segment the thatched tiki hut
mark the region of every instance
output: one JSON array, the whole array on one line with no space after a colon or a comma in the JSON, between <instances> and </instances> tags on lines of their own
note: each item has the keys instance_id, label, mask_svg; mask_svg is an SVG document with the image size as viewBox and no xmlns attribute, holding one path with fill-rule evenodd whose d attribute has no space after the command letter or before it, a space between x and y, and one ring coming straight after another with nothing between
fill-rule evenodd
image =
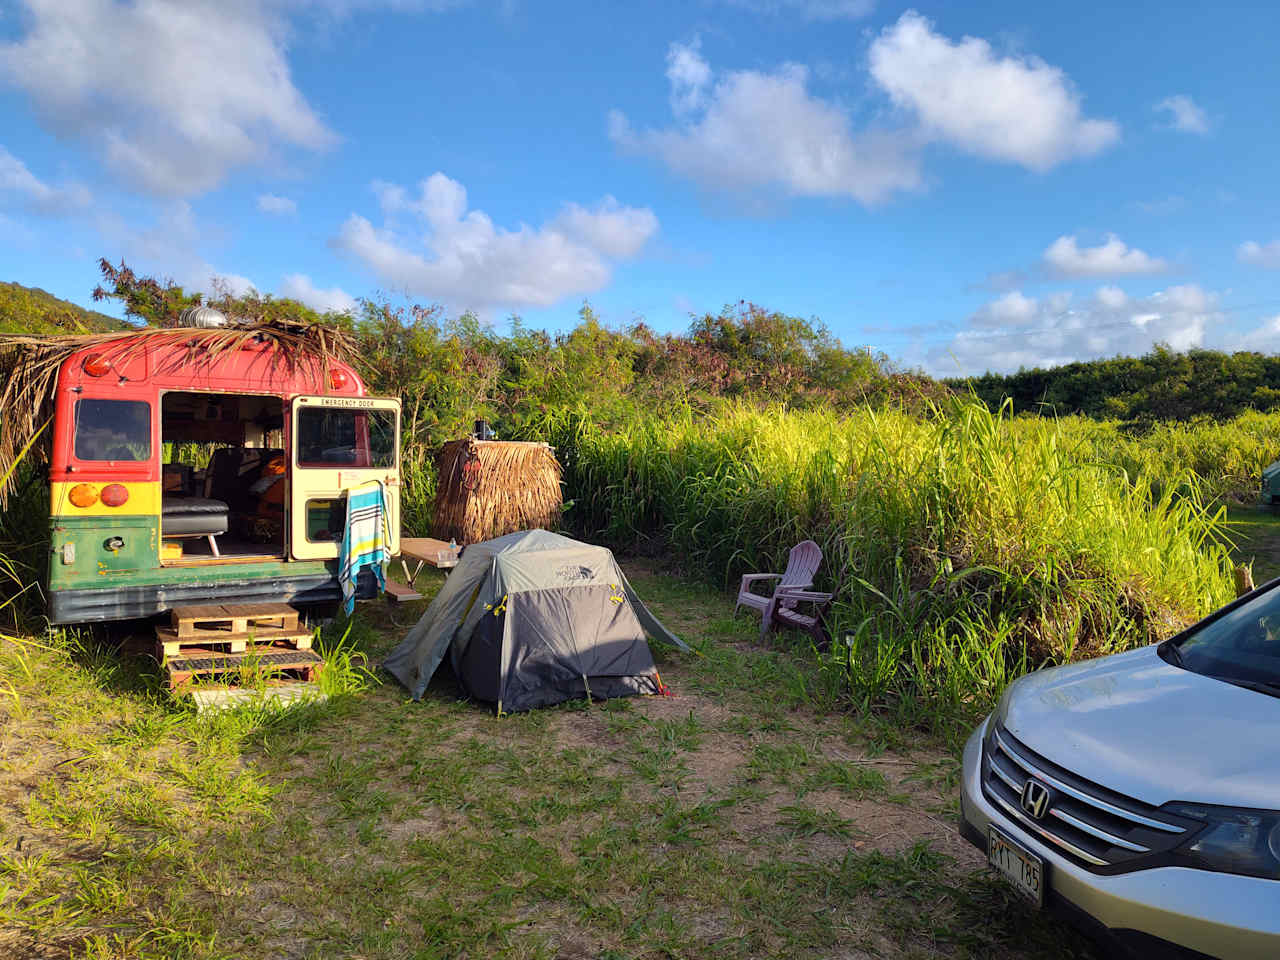
<instances>
[{"instance_id":1,"label":"thatched tiki hut","mask_svg":"<svg viewBox=\"0 0 1280 960\"><path fill-rule=\"evenodd\" d=\"M438 487L434 512L433 537L465 544L488 540L508 533L535 528L555 529L562 511L561 468L550 445L539 443L478 440L469 438L445 443L438 457Z\"/></svg>"}]
</instances>

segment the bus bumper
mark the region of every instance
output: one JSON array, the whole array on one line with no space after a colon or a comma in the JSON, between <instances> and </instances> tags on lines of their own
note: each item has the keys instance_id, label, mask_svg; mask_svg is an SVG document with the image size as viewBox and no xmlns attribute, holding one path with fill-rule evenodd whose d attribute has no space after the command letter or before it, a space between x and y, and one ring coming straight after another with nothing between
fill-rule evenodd
<instances>
[{"instance_id":1,"label":"bus bumper","mask_svg":"<svg viewBox=\"0 0 1280 960\"><path fill-rule=\"evenodd\" d=\"M296 605L326 604L341 601L341 590L336 577L330 574L305 574L293 576L277 576L204 582L157 584L88 589L64 589L51 591L49 604L50 620L52 624L73 624L145 618L166 612L176 606L206 603L286 602ZM376 583L370 570L362 570L357 582L357 598L369 599L376 596Z\"/></svg>"}]
</instances>

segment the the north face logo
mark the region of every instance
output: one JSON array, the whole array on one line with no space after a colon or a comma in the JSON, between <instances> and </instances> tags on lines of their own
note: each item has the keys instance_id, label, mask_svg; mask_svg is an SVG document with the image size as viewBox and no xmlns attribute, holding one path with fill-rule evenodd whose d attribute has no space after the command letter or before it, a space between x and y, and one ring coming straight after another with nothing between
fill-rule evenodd
<instances>
[{"instance_id":1,"label":"the north face logo","mask_svg":"<svg viewBox=\"0 0 1280 960\"><path fill-rule=\"evenodd\" d=\"M556 578L566 583L589 580L593 577L593 572L590 568L579 565L567 564L556 569L555 574Z\"/></svg>"}]
</instances>

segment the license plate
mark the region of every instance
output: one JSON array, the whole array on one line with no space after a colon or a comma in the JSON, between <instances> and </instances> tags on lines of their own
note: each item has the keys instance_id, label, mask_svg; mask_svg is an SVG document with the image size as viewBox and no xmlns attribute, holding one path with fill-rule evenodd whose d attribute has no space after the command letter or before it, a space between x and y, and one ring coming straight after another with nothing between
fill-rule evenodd
<instances>
[{"instance_id":1,"label":"license plate","mask_svg":"<svg viewBox=\"0 0 1280 960\"><path fill-rule=\"evenodd\" d=\"M988 846L989 863L1021 894L1039 907L1044 905L1044 865L1042 859L1006 835L996 827L989 825Z\"/></svg>"}]
</instances>

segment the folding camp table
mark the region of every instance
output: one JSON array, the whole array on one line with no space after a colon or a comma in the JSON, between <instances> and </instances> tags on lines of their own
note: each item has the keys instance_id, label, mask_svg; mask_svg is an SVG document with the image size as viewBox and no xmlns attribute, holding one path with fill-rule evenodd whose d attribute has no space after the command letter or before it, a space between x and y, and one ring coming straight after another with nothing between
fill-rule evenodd
<instances>
[{"instance_id":1,"label":"folding camp table","mask_svg":"<svg viewBox=\"0 0 1280 960\"><path fill-rule=\"evenodd\" d=\"M414 580L425 565L447 570L456 566L458 562L458 548L450 550L449 544L441 540L432 538L401 538L398 556L406 577L406 585L402 586L389 580L386 585L386 592L397 601L420 599L421 595L413 587ZM416 565L410 570L409 561L415 561Z\"/></svg>"}]
</instances>

